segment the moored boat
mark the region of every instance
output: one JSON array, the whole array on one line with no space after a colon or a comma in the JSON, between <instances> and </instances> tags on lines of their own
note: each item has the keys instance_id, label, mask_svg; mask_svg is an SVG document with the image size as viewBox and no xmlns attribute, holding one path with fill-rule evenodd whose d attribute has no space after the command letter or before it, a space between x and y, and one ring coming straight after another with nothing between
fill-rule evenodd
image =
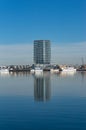
<instances>
[{"instance_id":1,"label":"moored boat","mask_svg":"<svg viewBox=\"0 0 86 130\"><path fill-rule=\"evenodd\" d=\"M9 70L6 68L0 68L0 73L9 73Z\"/></svg>"},{"instance_id":2,"label":"moored boat","mask_svg":"<svg viewBox=\"0 0 86 130\"><path fill-rule=\"evenodd\" d=\"M73 67L65 67L67 68L62 68L62 71L65 72L76 72L76 69Z\"/></svg>"},{"instance_id":3,"label":"moored boat","mask_svg":"<svg viewBox=\"0 0 86 130\"><path fill-rule=\"evenodd\" d=\"M43 69L39 67L35 67L34 71L36 74L43 73Z\"/></svg>"},{"instance_id":4,"label":"moored boat","mask_svg":"<svg viewBox=\"0 0 86 130\"><path fill-rule=\"evenodd\" d=\"M59 71L59 69L50 69L50 72L53 73L58 73Z\"/></svg>"}]
</instances>

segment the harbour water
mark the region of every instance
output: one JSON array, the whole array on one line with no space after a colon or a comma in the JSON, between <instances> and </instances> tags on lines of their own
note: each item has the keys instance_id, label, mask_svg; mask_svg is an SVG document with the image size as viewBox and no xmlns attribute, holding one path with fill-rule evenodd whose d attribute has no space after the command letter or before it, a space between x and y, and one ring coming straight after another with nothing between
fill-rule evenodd
<instances>
[{"instance_id":1,"label":"harbour water","mask_svg":"<svg viewBox=\"0 0 86 130\"><path fill-rule=\"evenodd\" d=\"M40 75L36 75L28 73L24 73L20 72L21 73L0 74L0 130L45 130L74 130L72 129L79 130L86 130L86 72L66 73L50 74L50 72L46 72Z\"/></svg>"}]
</instances>

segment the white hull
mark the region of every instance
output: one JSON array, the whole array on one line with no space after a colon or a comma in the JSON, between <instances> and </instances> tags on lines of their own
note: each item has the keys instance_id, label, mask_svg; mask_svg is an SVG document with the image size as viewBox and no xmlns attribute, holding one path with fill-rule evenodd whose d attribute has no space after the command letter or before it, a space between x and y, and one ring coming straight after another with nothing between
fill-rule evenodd
<instances>
[{"instance_id":1,"label":"white hull","mask_svg":"<svg viewBox=\"0 0 86 130\"><path fill-rule=\"evenodd\" d=\"M71 67L67 68L62 69L63 72L76 72L76 69Z\"/></svg>"},{"instance_id":2,"label":"white hull","mask_svg":"<svg viewBox=\"0 0 86 130\"><path fill-rule=\"evenodd\" d=\"M2 69L1 68L0 73L9 73L9 70L7 69Z\"/></svg>"},{"instance_id":3,"label":"white hull","mask_svg":"<svg viewBox=\"0 0 86 130\"><path fill-rule=\"evenodd\" d=\"M36 67L34 71L36 73L34 74L39 74L43 73L43 69L39 68L41 67Z\"/></svg>"},{"instance_id":4,"label":"white hull","mask_svg":"<svg viewBox=\"0 0 86 130\"><path fill-rule=\"evenodd\" d=\"M43 70L35 70L35 73L43 73Z\"/></svg>"},{"instance_id":5,"label":"white hull","mask_svg":"<svg viewBox=\"0 0 86 130\"><path fill-rule=\"evenodd\" d=\"M32 74L36 72L34 71L36 70L32 69L30 71Z\"/></svg>"},{"instance_id":6,"label":"white hull","mask_svg":"<svg viewBox=\"0 0 86 130\"><path fill-rule=\"evenodd\" d=\"M58 73L59 71L59 69L51 69L50 72L53 73Z\"/></svg>"},{"instance_id":7,"label":"white hull","mask_svg":"<svg viewBox=\"0 0 86 130\"><path fill-rule=\"evenodd\" d=\"M31 71L32 75L33 73L38 74L39 74L43 73L43 69L42 69L38 67L34 68L36 69L31 69L30 73Z\"/></svg>"}]
</instances>

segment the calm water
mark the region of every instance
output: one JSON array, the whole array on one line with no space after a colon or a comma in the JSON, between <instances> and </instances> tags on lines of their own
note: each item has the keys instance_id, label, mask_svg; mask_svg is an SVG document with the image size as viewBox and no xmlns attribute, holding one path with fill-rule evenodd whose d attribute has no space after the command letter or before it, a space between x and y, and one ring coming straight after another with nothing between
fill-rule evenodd
<instances>
[{"instance_id":1,"label":"calm water","mask_svg":"<svg viewBox=\"0 0 86 130\"><path fill-rule=\"evenodd\" d=\"M72 129L79 130L86 130L86 73L82 73L78 72L74 74L70 73L51 74L48 72L41 75L34 75L27 73L14 73L2 75L0 73L0 130L45 130L74 130Z\"/></svg>"}]
</instances>

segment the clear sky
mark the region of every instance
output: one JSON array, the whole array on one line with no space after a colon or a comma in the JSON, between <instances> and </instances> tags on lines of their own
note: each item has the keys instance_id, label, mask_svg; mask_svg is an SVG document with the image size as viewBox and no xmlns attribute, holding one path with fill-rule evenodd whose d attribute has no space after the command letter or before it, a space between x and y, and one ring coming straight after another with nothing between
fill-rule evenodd
<instances>
[{"instance_id":1,"label":"clear sky","mask_svg":"<svg viewBox=\"0 0 86 130\"><path fill-rule=\"evenodd\" d=\"M84 47L86 43L86 0L0 0L0 47L3 52L1 50L0 55L0 63L12 63L10 57L13 59L12 56L14 57L14 55L12 52L12 45L15 45L15 55L16 59L15 63L19 63L19 59L17 59L18 54L16 56L16 52L19 53L17 52L21 51L22 55L20 63L26 63L25 61L25 57L29 58L25 54L24 44L26 46L31 46L31 45L35 39L47 39L51 40L52 45L52 49L53 48L60 46L63 48L63 52L64 54L68 48L69 50L69 45L72 46L78 46L84 43ZM86 57L85 51L82 55L83 50L82 49L79 56L78 54L77 58ZM61 61L61 64L64 58L62 58L62 50L61 52L61 56L57 57L58 58L56 62ZM6 54L8 51L8 45L9 47L9 55L6 61ZM19 44L21 46L22 43L23 49L18 50L17 47L19 48ZM64 61L71 63L69 61L69 60L71 56ZM33 55L28 52L28 55ZM58 52L54 53L58 55ZM67 55L69 54L65 54L65 58ZM26 61L28 61L30 60L26 59ZM77 51L76 50L76 54L77 56ZM72 56L73 52L71 52ZM77 61L78 63L78 58Z\"/></svg>"}]
</instances>

